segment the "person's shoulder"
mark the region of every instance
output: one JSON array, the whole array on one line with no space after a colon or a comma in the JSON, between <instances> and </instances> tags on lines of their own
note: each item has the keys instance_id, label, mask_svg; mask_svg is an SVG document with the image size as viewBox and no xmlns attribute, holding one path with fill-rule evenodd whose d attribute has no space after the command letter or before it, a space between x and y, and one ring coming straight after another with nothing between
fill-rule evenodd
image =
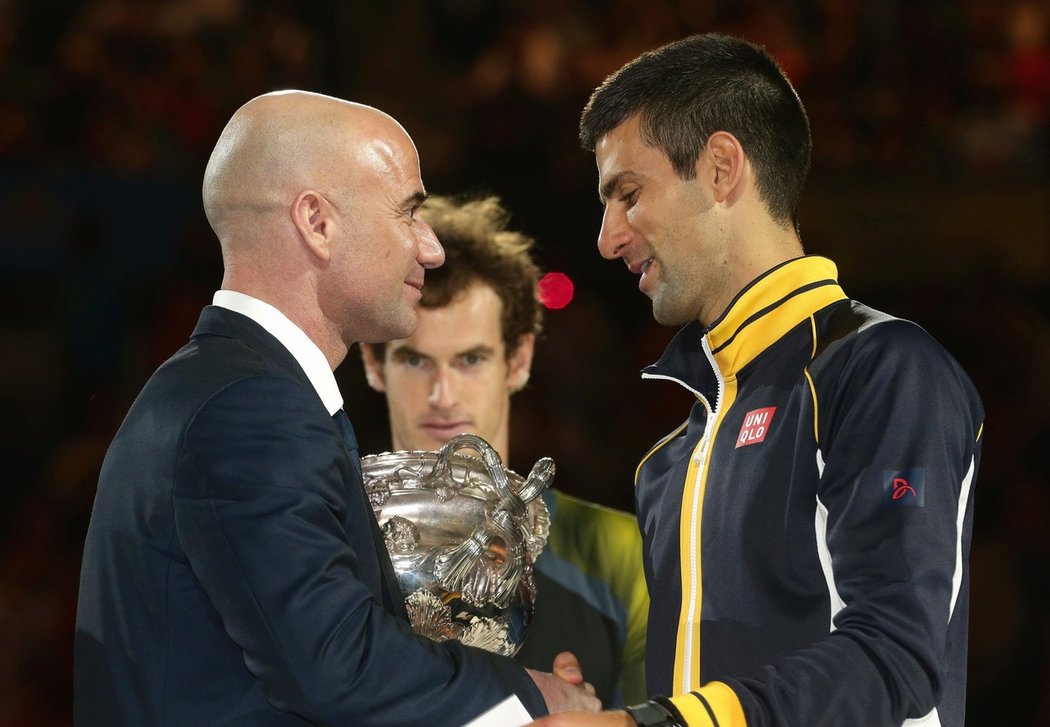
<instances>
[{"instance_id":1,"label":"person's shoulder","mask_svg":"<svg viewBox=\"0 0 1050 727\"><path fill-rule=\"evenodd\" d=\"M281 381L294 388L303 388L291 375L267 357L234 339L194 339L184 346L156 370L146 385L146 392L156 395L177 395L188 400L197 399L203 403L224 391L232 389L246 392L270 379Z\"/></svg>"},{"instance_id":2,"label":"person's shoulder","mask_svg":"<svg viewBox=\"0 0 1050 727\"><path fill-rule=\"evenodd\" d=\"M816 321L816 342L813 358L816 362L845 357L855 359L877 358L885 362L894 361L901 363L912 362L925 366L947 365L956 368L955 359L945 347L919 323L878 310L856 301L846 301L842 304L833 306L818 314Z\"/></svg>"},{"instance_id":3,"label":"person's shoulder","mask_svg":"<svg viewBox=\"0 0 1050 727\"><path fill-rule=\"evenodd\" d=\"M568 563L590 578L596 579L622 603L627 604L629 613L643 613L648 603L643 573L642 538L635 515L576 497L557 490L550 490L554 503L548 550L559 562ZM542 554L536 566L541 570L551 565Z\"/></svg>"},{"instance_id":4,"label":"person's shoulder","mask_svg":"<svg viewBox=\"0 0 1050 727\"><path fill-rule=\"evenodd\" d=\"M976 419L983 416L979 395L971 379L949 350L918 323L883 312L854 301L826 311L817 321L817 339L809 369L818 392L836 392L849 398L860 397L884 400L888 397L919 398L924 400L943 401L974 411Z\"/></svg>"},{"instance_id":5,"label":"person's shoulder","mask_svg":"<svg viewBox=\"0 0 1050 727\"><path fill-rule=\"evenodd\" d=\"M550 491L553 497L552 527L571 533L574 540L597 540L603 543L628 544L641 540L636 517L634 514L589 501L552 488Z\"/></svg>"},{"instance_id":6,"label":"person's shoulder","mask_svg":"<svg viewBox=\"0 0 1050 727\"><path fill-rule=\"evenodd\" d=\"M594 502L569 494L559 489L551 488L550 492L553 496L557 512L562 513L570 512L578 516L598 518L615 522L625 522L634 526L637 518L631 513Z\"/></svg>"},{"instance_id":7,"label":"person's shoulder","mask_svg":"<svg viewBox=\"0 0 1050 727\"><path fill-rule=\"evenodd\" d=\"M177 380L192 387L213 391L258 378L271 378L282 379L306 390L310 389L309 381L293 357L280 342L254 321L241 314L215 306L207 306L188 342L158 369L153 377L162 380Z\"/></svg>"},{"instance_id":8,"label":"person's shoulder","mask_svg":"<svg viewBox=\"0 0 1050 727\"><path fill-rule=\"evenodd\" d=\"M843 300L827 307L815 315L815 333L817 346L814 357L818 357L825 352L830 353L845 345L869 344L897 339L906 340L913 337L923 337L932 340L926 332L916 323L873 308L854 300Z\"/></svg>"},{"instance_id":9,"label":"person's shoulder","mask_svg":"<svg viewBox=\"0 0 1050 727\"><path fill-rule=\"evenodd\" d=\"M238 337L206 335L194 337L156 370L138 397L147 405L168 402L192 422L206 415L239 419L243 417L287 419L290 412L328 414L318 395L304 374L268 348Z\"/></svg>"}]
</instances>

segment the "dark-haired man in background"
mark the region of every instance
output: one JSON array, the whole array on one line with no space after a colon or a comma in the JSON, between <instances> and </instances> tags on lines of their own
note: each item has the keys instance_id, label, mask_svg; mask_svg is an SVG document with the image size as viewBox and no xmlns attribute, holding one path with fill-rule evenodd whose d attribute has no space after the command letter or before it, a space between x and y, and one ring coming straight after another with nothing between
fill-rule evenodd
<instances>
[{"instance_id":1,"label":"dark-haired man in background","mask_svg":"<svg viewBox=\"0 0 1050 727\"><path fill-rule=\"evenodd\" d=\"M984 414L978 394L955 360L920 327L848 299L830 259L804 255L796 215L812 149L807 115L792 85L763 48L722 35L699 35L647 52L612 75L594 92L581 117L581 140L596 156L604 214L597 247L604 258L623 260L652 304L657 322L682 328L665 353L643 376L678 382L695 400L687 420L646 454L636 476L636 505L642 527L651 603L646 671L650 695L663 695L623 712L545 717L541 725L748 725L962 726L964 722L969 547Z\"/></svg>"},{"instance_id":2,"label":"dark-haired man in background","mask_svg":"<svg viewBox=\"0 0 1050 727\"><path fill-rule=\"evenodd\" d=\"M446 264L428 273L418 310L419 324L410 338L361 346L369 385L386 395L394 450L436 450L457 433L468 432L482 436L508 464L511 395L523 388L529 376L535 342L541 328L542 306L537 297L539 270L530 255L533 239L507 228L508 215L496 197L463 201L431 196L419 212L445 248ZM644 700L645 629L648 603L641 560L641 537L633 515L593 504L552 489L543 494L553 521L547 546L536 563L537 611L517 660L529 667L548 668L559 651L572 651L603 703L613 706Z\"/></svg>"}]
</instances>

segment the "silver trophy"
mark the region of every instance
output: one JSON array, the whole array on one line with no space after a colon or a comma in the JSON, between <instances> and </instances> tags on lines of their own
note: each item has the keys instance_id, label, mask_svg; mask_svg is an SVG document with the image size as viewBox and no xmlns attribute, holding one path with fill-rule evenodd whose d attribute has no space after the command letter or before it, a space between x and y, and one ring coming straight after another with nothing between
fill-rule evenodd
<instances>
[{"instance_id":1,"label":"silver trophy","mask_svg":"<svg viewBox=\"0 0 1050 727\"><path fill-rule=\"evenodd\" d=\"M415 633L440 641L453 640L512 657L520 648L533 615L536 594L532 565L546 544L551 518L540 495L554 477L554 461L546 457L537 462L526 479L503 467L499 456L483 438L470 434L454 436L438 452L412 451L390 452L362 457L364 484L384 537ZM458 454L461 449L474 450L480 457Z\"/></svg>"}]
</instances>

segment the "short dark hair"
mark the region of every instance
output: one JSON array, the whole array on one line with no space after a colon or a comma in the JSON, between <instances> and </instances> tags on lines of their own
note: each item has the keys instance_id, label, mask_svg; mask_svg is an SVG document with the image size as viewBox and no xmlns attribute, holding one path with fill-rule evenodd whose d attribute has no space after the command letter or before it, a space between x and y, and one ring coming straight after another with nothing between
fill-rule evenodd
<instances>
[{"instance_id":1,"label":"short dark hair","mask_svg":"<svg viewBox=\"0 0 1050 727\"><path fill-rule=\"evenodd\" d=\"M736 136L755 169L757 189L775 221L798 228L798 204L810 164L812 142L807 115L799 97L780 67L764 48L739 38L720 34L695 35L644 53L608 77L592 94L581 116L580 137L583 148L593 152L599 139L638 113L644 141L664 151L681 179L692 179L695 173L695 164L710 135L721 130Z\"/></svg>"},{"instance_id":2,"label":"short dark hair","mask_svg":"<svg viewBox=\"0 0 1050 727\"><path fill-rule=\"evenodd\" d=\"M507 356L512 355L526 334L539 334L542 329L542 305L538 296L539 269L531 255L534 239L520 232L508 230L510 215L496 196L457 199L436 195L428 198L421 210L422 217L433 229L445 252L445 264L426 273L420 305L425 308L441 308L447 306L460 294L476 283L488 284L496 293L502 303L501 330ZM372 345L377 358L382 359L386 349L381 343Z\"/></svg>"}]
</instances>

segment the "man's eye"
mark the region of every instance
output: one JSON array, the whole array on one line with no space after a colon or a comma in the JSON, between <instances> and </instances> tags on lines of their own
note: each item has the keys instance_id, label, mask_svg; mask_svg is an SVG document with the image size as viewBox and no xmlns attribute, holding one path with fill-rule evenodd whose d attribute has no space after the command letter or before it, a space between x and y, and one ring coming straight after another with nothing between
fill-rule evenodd
<instances>
[{"instance_id":1,"label":"man's eye","mask_svg":"<svg viewBox=\"0 0 1050 727\"><path fill-rule=\"evenodd\" d=\"M624 203L629 205L633 205L637 200L639 188L635 188L631 190L623 193L620 198L620 201Z\"/></svg>"},{"instance_id":2,"label":"man's eye","mask_svg":"<svg viewBox=\"0 0 1050 727\"><path fill-rule=\"evenodd\" d=\"M461 357L461 363L466 366L471 367L475 366L483 362L485 358L482 354L473 353L469 354L466 354Z\"/></svg>"},{"instance_id":3,"label":"man's eye","mask_svg":"<svg viewBox=\"0 0 1050 727\"><path fill-rule=\"evenodd\" d=\"M410 356L405 356L404 361L405 365L412 367L418 367L422 365L423 359L419 356Z\"/></svg>"}]
</instances>

